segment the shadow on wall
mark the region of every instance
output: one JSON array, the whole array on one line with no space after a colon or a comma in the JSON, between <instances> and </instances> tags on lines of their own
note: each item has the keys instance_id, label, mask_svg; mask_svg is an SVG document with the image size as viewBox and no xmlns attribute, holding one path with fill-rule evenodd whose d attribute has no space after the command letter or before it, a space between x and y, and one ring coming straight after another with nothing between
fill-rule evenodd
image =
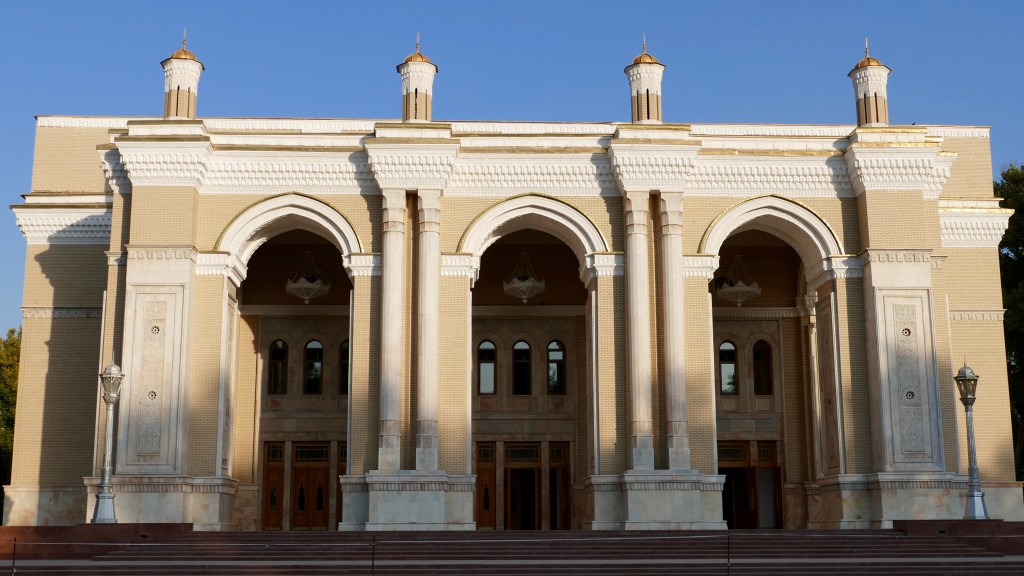
<instances>
[{"instance_id":1,"label":"shadow on wall","mask_svg":"<svg viewBox=\"0 0 1024 576\"><path fill-rule=\"evenodd\" d=\"M22 357L18 395L18 425L15 430L15 450L10 493L5 494L5 523L24 525L58 525L85 522L86 496L83 477L92 476L98 402L98 383L102 299L107 277L106 244L29 244L23 319Z\"/></svg>"}]
</instances>

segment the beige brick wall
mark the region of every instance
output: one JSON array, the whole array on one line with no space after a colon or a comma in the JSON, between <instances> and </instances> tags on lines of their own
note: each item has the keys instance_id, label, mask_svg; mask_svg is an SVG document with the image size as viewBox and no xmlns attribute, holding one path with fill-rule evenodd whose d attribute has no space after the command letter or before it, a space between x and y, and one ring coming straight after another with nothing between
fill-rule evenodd
<instances>
[{"instance_id":1,"label":"beige brick wall","mask_svg":"<svg viewBox=\"0 0 1024 576\"><path fill-rule=\"evenodd\" d=\"M924 200L920 192L914 191L900 191L870 190L858 196L861 235L866 248L909 249L938 247L941 243L937 201Z\"/></svg>"},{"instance_id":2,"label":"beige brick wall","mask_svg":"<svg viewBox=\"0 0 1024 576\"><path fill-rule=\"evenodd\" d=\"M235 379L234 417L233 436L234 440L233 455L233 477L244 483L256 483L259 454L259 448L256 441L258 431L258 422L260 387L258 379L260 316L240 316L237 325L237 359Z\"/></svg>"},{"instance_id":3,"label":"beige brick wall","mask_svg":"<svg viewBox=\"0 0 1024 576\"><path fill-rule=\"evenodd\" d=\"M217 458L219 416L223 312L225 296L225 277L202 277L196 279L193 292L194 305L191 323L191 351L187 400L188 435L187 440L187 473L196 476L214 476L220 467Z\"/></svg>"},{"instance_id":4,"label":"beige brick wall","mask_svg":"<svg viewBox=\"0 0 1024 576\"><path fill-rule=\"evenodd\" d=\"M993 178L990 145L990 141L986 138L944 138L941 149L945 152L954 152L957 156L950 174L942 193L942 197L955 198L971 197L982 198L991 198Z\"/></svg>"},{"instance_id":5,"label":"beige brick wall","mask_svg":"<svg viewBox=\"0 0 1024 576\"><path fill-rule=\"evenodd\" d=\"M440 306L440 334L439 349L441 353L438 406L439 468L450 473L465 473L470 469L471 457L467 450L466 439L470 433L469 408L468 404L469 392L466 387L472 387L472 379L468 378L470 326L469 317L469 277L443 277L441 281Z\"/></svg>"},{"instance_id":6,"label":"beige brick wall","mask_svg":"<svg viewBox=\"0 0 1024 576\"><path fill-rule=\"evenodd\" d=\"M871 416L871 405L868 391L865 316L863 305L863 278L852 278L835 282L837 301L839 342L835 343L838 351L838 372L841 378L843 426L842 434L845 447L846 472L852 474L873 472L873 458Z\"/></svg>"},{"instance_id":7,"label":"beige brick wall","mask_svg":"<svg viewBox=\"0 0 1024 576\"><path fill-rule=\"evenodd\" d=\"M132 204L131 243L135 245L158 245L162 246L193 245L196 226L198 195L195 189L183 187L133 187Z\"/></svg>"},{"instance_id":8,"label":"beige brick wall","mask_svg":"<svg viewBox=\"0 0 1024 576\"><path fill-rule=\"evenodd\" d=\"M98 387L99 344L100 318L24 318L17 404L17 420L11 484L17 486L61 486L80 485L83 476L91 475Z\"/></svg>"},{"instance_id":9,"label":"beige brick wall","mask_svg":"<svg viewBox=\"0 0 1024 576\"><path fill-rule=\"evenodd\" d=\"M98 145L108 144L110 139L106 128L81 128L37 127L36 132L36 139L33 169L32 190L38 192L78 192L103 193L109 189L102 167L101 159L96 149Z\"/></svg>"},{"instance_id":10,"label":"beige brick wall","mask_svg":"<svg viewBox=\"0 0 1024 576\"><path fill-rule=\"evenodd\" d=\"M690 441L693 467L704 474L717 474L717 457L715 362L712 350L713 333L709 293L707 289L707 282L704 278L690 277L684 281L686 358L685 357Z\"/></svg>"},{"instance_id":11,"label":"beige brick wall","mask_svg":"<svg viewBox=\"0 0 1024 576\"><path fill-rule=\"evenodd\" d=\"M106 287L107 278L106 247L101 245L72 245L68 244L50 245L31 244L27 247L23 306L31 307L101 307L101 294Z\"/></svg>"},{"instance_id":12,"label":"beige brick wall","mask_svg":"<svg viewBox=\"0 0 1024 576\"><path fill-rule=\"evenodd\" d=\"M597 331L598 335L597 364L598 368L597 381L600 427L600 442L599 449L602 474L615 474L623 472L629 467L629 450L631 417L630 394L628 384L628 347L626 339L625 304L625 284L623 276L602 276L597 279Z\"/></svg>"},{"instance_id":13,"label":"beige brick wall","mask_svg":"<svg viewBox=\"0 0 1024 576\"><path fill-rule=\"evenodd\" d=\"M356 277L353 282L353 305L351 311L353 342L363 342L366 346L352 346L352 378L350 391L351 435L348 440L350 466L348 473L354 475L364 474L368 471L376 469L378 449L377 435L379 427L380 401L379 393L380 365L378 349L380 345L380 276L374 277Z\"/></svg>"}]
</instances>

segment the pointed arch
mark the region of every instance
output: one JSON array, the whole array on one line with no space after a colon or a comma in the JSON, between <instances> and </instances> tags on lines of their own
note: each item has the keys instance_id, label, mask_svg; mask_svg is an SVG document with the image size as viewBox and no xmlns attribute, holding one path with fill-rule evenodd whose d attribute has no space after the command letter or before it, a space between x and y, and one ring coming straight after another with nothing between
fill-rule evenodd
<instances>
[{"instance_id":1,"label":"pointed arch","mask_svg":"<svg viewBox=\"0 0 1024 576\"><path fill-rule=\"evenodd\" d=\"M314 233L327 239L339 250L346 262L346 270L352 254L362 253L363 249L355 231L347 219L330 206L318 200L298 194L290 193L263 200L251 206L236 217L223 231L217 243L217 250L231 254L244 266L258 247L271 238L284 232L299 229Z\"/></svg>"},{"instance_id":2,"label":"pointed arch","mask_svg":"<svg viewBox=\"0 0 1024 576\"><path fill-rule=\"evenodd\" d=\"M594 265L594 255L609 252L608 243L590 219L574 207L553 198L536 195L525 195L506 200L492 207L476 218L466 231L460 241L459 252L472 254L478 266L479 259L490 245L507 234L524 229L534 229L550 234L565 243L574 253L580 263L581 277L585 275L585 270Z\"/></svg>"},{"instance_id":3,"label":"pointed arch","mask_svg":"<svg viewBox=\"0 0 1024 576\"><path fill-rule=\"evenodd\" d=\"M816 214L799 203L777 196L771 195L751 199L737 204L721 214L709 225L700 244L700 252L706 254L718 254L725 240L733 234L748 230L760 230L773 234L788 243L800 256L809 275L817 273L822 267L822 263L830 258L845 255L845 251L841 243L830 227Z\"/></svg>"}]
</instances>

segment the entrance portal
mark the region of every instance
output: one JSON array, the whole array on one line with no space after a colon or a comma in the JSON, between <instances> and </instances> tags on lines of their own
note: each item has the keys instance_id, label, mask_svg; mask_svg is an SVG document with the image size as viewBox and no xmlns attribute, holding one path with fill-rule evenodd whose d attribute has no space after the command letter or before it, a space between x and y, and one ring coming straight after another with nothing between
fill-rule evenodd
<instances>
[{"instance_id":1,"label":"entrance portal","mask_svg":"<svg viewBox=\"0 0 1024 576\"><path fill-rule=\"evenodd\" d=\"M533 530L570 528L571 493L569 457L569 442L476 442L476 521L478 529ZM499 449L504 457L498 462L495 456Z\"/></svg>"},{"instance_id":2,"label":"entrance portal","mask_svg":"<svg viewBox=\"0 0 1024 576\"><path fill-rule=\"evenodd\" d=\"M505 528L511 530L532 530L537 529L538 503L537 494L539 469L535 468L511 468L506 470L506 519Z\"/></svg>"},{"instance_id":3,"label":"entrance portal","mask_svg":"<svg viewBox=\"0 0 1024 576\"><path fill-rule=\"evenodd\" d=\"M719 442L719 474L725 475L725 484L723 494L723 514L729 529L782 528L782 492L781 469L774 459L765 458L765 454L774 454L774 442L757 442L761 458L751 466L747 442Z\"/></svg>"}]
</instances>

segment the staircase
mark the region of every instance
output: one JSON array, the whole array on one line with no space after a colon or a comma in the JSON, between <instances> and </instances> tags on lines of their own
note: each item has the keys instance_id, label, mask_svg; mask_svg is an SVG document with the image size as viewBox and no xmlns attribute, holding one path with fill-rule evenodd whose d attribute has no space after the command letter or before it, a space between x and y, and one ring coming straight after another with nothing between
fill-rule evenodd
<instances>
[{"instance_id":1,"label":"staircase","mask_svg":"<svg viewBox=\"0 0 1024 576\"><path fill-rule=\"evenodd\" d=\"M724 532L451 532L349 533L327 532L301 533L212 533L190 532L153 541L108 544L104 553L70 559L16 561L17 574L77 575L313 575L474 575L585 574L590 575L739 574L1024 574L1024 556L1007 556L943 536L908 536L898 531L732 531ZM0 563L0 574L4 574L11 561L9 553Z\"/></svg>"}]
</instances>

